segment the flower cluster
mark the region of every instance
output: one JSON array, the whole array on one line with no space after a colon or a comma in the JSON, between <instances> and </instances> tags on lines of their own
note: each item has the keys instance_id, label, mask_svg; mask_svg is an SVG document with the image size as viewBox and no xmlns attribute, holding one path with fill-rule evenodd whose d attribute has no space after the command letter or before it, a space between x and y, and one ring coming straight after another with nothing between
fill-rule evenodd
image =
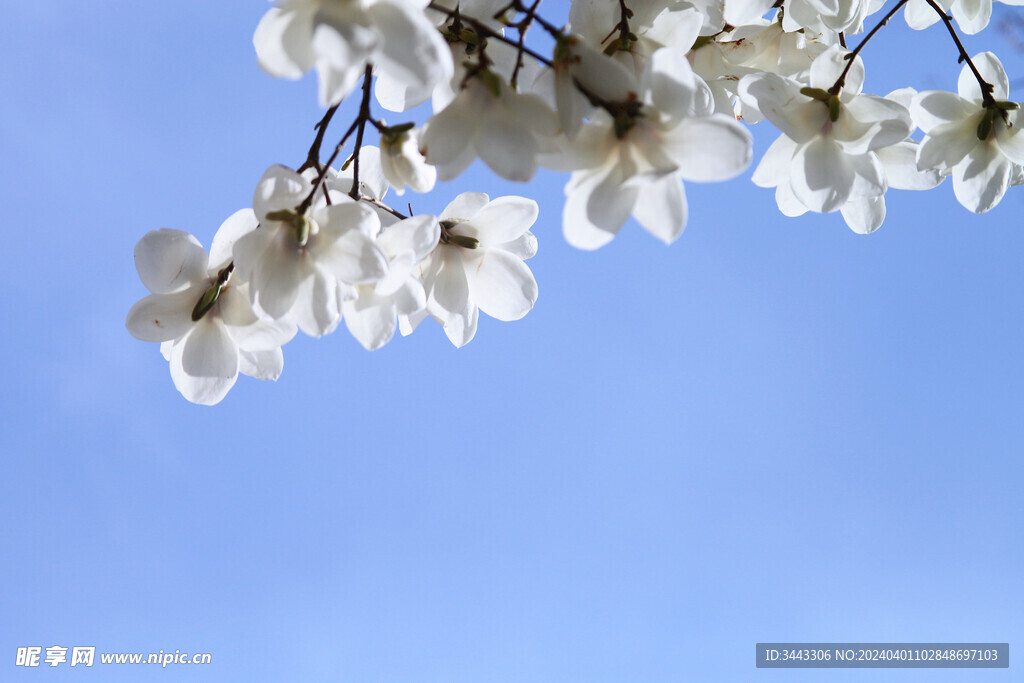
<instances>
[{"instance_id":1,"label":"flower cluster","mask_svg":"<svg viewBox=\"0 0 1024 683\"><path fill-rule=\"evenodd\" d=\"M240 372L261 379L277 379L283 368L282 346L300 330L316 338L334 331L343 318L349 331L368 351L379 348L391 340L401 318L403 334L409 334L428 313L442 324L455 346L466 344L475 334L479 309L501 321L522 318L538 298L536 281L523 260L536 254L536 240L529 230L539 213L535 201L519 197L488 198L485 194L463 193L440 216L422 215L401 218L386 212L383 219L367 202L353 200L346 192L355 180L328 167L323 174L274 166L266 170L255 191L252 208L240 210L227 219L214 238L209 258L196 238L179 230L162 229L148 233L136 246L135 259L139 276L152 294L139 301L128 314L127 327L139 340L160 342L176 387L191 402L213 405L223 399ZM366 176L383 177L376 148L366 147L361 155ZM388 188L383 183L367 198L382 199Z\"/></svg>"},{"instance_id":2,"label":"flower cluster","mask_svg":"<svg viewBox=\"0 0 1024 683\"><path fill-rule=\"evenodd\" d=\"M253 39L260 66L274 76L294 79L315 70L324 114L305 162L296 169L271 165L257 185L251 207L233 214L215 235L209 256L188 233L165 229L146 234L135 249L136 266L151 293L128 312L128 330L139 339L160 342L176 387L191 401L210 404L222 399L240 373L275 380L283 366L281 347L299 331L318 338L344 325L366 350L381 348L399 331L409 335L427 316L436 320L456 347L474 339L480 311L505 322L523 317L537 300L537 283L525 263L538 249L532 231L540 209L531 199L460 193L439 216L406 213L387 204L386 192L434 192L436 182L456 179L477 160L504 179L528 182L540 168L568 172L561 228L569 244L588 251L606 246L631 218L663 243L675 242L689 221L684 182L720 182L741 174L752 162L750 125L766 119L780 133L752 173L755 185L774 189L779 210L787 216L838 212L855 233L870 234L884 223L888 189L928 190L951 176L955 197L976 214L993 209L1010 186L1024 181L1024 142L1002 64L991 52L968 56L956 32L977 33L990 22L991 0L857 0L573 0L564 26L541 17L539 0L280 0L260 20ZM963 65L956 92L901 90L881 96L863 92L867 42L901 10L915 30L942 22ZM340 101L361 86L362 97L354 119L325 163L319 153ZM375 106L401 117L429 100L433 115L390 125L374 113ZM846 42L863 31L865 36L850 50ZM380 148L363 142L375 131Z\"/></svg>"}]
</instances>

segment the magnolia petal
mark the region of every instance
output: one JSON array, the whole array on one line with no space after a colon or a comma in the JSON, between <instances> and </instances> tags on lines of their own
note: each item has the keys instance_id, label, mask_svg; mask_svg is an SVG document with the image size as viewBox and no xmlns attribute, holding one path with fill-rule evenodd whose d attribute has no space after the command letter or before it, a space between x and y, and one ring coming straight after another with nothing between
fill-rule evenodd
<instances>
[{"instance_id":1,"label":"magnolia petal","mask_svg":"<svg viewBox=\"0 0 1024 683\"><path fill-rule=\"evenodd\" d=\"M854 171L845 155L836 143L830 140L818 138L800 147L794 156L790 174L790 180L794 194L810 211L826 213L838 210L848 200L854 181Z\"/></svg>"},{"instance_id":2,"label":"magnolia petal","mask_svg":"<svg viewBox=\"0 0 1024 683\"><path fill-rule=\"evenodd\" d=\"M846 57L848 51L838 45L833 45L815 59L810 68L810 79L811 86L827 90L831 88L846 68L849 61ZM857 56L845 77L842 95L852 96L860 93L864 78L864 68L863 61ZM848 98L842 97L844 101Z\"/></svg>"},{"instance_id":3,"label":"magnolia petal","mask_svg":"<svg viewBox=\"0 0 1024 683\"><path fill-rule=\"evenodd\" d=\"M624 66L582 40L575 40L571 47L570 69L568 87L577 92L570 80L575 80L581 83L587 90L603 100L611 102L620 102L628 100L631 95L639 92L640 87L634 75Z\"/></svg>"},{"instance_id":4,"label":"magnolia petal","mask_svg":"<svg viewBox=\"0 0 1024 683\"><path fill-rule=\"evenodd\" d=\"M907 109L898 103L887 99L869 95L859 95L844 105L838 121L833 129L833 138L843 141L843 149L850 154L860 154L897 143L907 138L913 129L910 113ZM852 120L861 125L850 127L850 136L842 137L841 133ZM862 126L864 130L856 130Z\"/></svg>"},{"instance_id":5,"label":"magnolia petal","mask_svg":"<svg viewBox=\"0 0 1024 683\"><path fill-rule=\"evenodd\" d=\"M478 324L479 310L476 306L473 306L466 311L451 315L443 323L445 334L456 347L460 348L471 341L475 336Z\"/></svg>"},{"instance_id":6,"label":"magnolia petal","mask_svg":"<svg viewBox=\"0 0 1024 683\"><path fill-rule=\"evenodd\" d=\"M192 331L182 344L183 349L182 364L184 372L193 377L232 378L237 372L237 346L224 325L216 318L207 316L196 323Z\"/></svg>"},{"instance_id":7,"label":"magnolia petal","mask_svg":"<svg viewBox=\"0 0 1024 683\"><path fill-rule=\"evenodd\" d=\"M642 80L642 88L647 92L654 107L674 119L695 114L695 97L697 89L697 79L687 58L686 52L689 46L661 48L654 52L649 59Z\"/></svg>"},{"instance_id":8,"label":"magnolia petal","mask_svg":"<svg viewBox=\"0 0 1024 683\"><path fill-rule=\"evenodd\" d=\"M424 309L413 314L400 316L399 319L399 328L402 336L409 336L428 315L425 307Z\"/></svg>"},{"instance_id":9,"label":"magnolia petal","mask_svg":"<svg viewBox=\"0 0 1024 683\"><path fill-rule=\"evenodd\" d=\"M918 150L918 169L924 171L934 169L941 171L949 170L956 165L976 148L980 143L975 132L976 128L976 119L980 118L980 112L978 117L973 117L965 122L954 122L935 127L922 141Z\"/></svg>"},{"instance_id":10,"label":"magnolia petal","mask_svg":"<svg viewBox=\"0 0 1024 683\"><path fill-rule=\"evenodd\" d=\"M958 0L951 6L951 13L964 33L971 35L976 34L987 26L990 20L992 11L992 0ZM994 82L986 78L989 83Z\"/></svg>"},{"instance_id":11,"label":"magnolia petal","mask_svg":"<svg viewBox=\"0 0 1024 683\"><path fill-rule=\"evenodd\" d=\"M312 45L317 57L317 68L319 79L318 90L320 105L326 107L337 103L353 90L363 74L365 64L372 59L379 43L379 35L374 31L351 20L338 20L326 16L335 12L320 11L319 20L332 19L327 23L318 23L313 31ZM345 3L321 3L321 10L350 7ZM350 14L343 10L342 14Z\"/></svg>"},{"instance_id":12,"label":"magnolia petal","mask_svg":"<svg viewBox=\"0 0 1024 683\"><path fill-rule=\"evenodd\" d=\"M184 336L192 327L194 323L191 318L192 311L202 294L201 288L195 288L171 294L152 294L142 299L132 306L127 316L126 327L131 334L138 339L149 342L164 342L174 340Z\"/></svg>"},{"instance_id":13,"label":"magnolia petal","mask_svg":"<svg viewBox=\"0 0 1024 683\"><path fill-rule=\"evenodd\" d=\"M397 326L395 307L386 299L376 299L375 304L358 309L350 302L345 303L343 318L347 328L354 338L365 348L370 351L376 350L386 344L392 338Z\"/></svg>"},{"instance_id":14,"label":"magnolia petal","mask_svg":"<svg viewBox=\"0 0 1024 683\"><path fill-rule=\"evenodd\" d=\"M398 222L385 229L378 238L378 242L385 253L393 258L405 252L411 252L413 261L418 262L427 257L438 244L440 237L440 227L437 217L427 214L421 214Z\"/></svg>"},{"instance_id":15,"label":"magnolia petal","mask_svg":"<svg viewBox=\"0 0 1024 683\"><path fill-rule=\"evenodd\" d=\"M428 305L431 311L443 320L447 320L448 316L460 314L469 308L469 287L465 270L460 257L456 252L460 247L445 246L438 248L436 255L439 267L432 282L428 298Z\"/></svg>"},{"instance_id":16,"label":"magnolia petal","mask_svg":"<svg viewBox=\"0 0 1024 683\"><path fill-rule=\"evenodd\" d=\"M939 14L924 0L909 0L904 13L905 19L909 27L915 30L922 30L929 27L939 20Z\"/></svg>"},{"instance_id":17,"label":"magnolia petal","mask_svg":"<svg viewBox=\"0 0 1024 683\"><path fill-rule=\"evenodd\" d=\"M494 248L501 248L519 258L525 260L534 257L538 250L538 242L536 237L532 232L528 231L515 240L502 244L498 245Z\"/></svg>"},{"instance_id":18,"label":"magnolia petal","mask_svg":"<svg viewBox=\"0 0 1024 683\"><path fill-rule=\"evenodd\" d=\"M736 176L749 166L752 153L752 137L747 128L729 116L717 114L709 117L686 119L666 138L666 143L672 156L679 164L679 175L689 181L722 181Z\"/></svg>"},{"instance_id":19,"label":"magnolia petal","mask_svg":"<svg viewBox=\"0 0 1024 683\"><path fill-rule=\"evenodd\" d=\"M873 197L860 197L852 199L845 204L840 210L845 222L852 231L859 234L869 234L878 229L884 221L886 210L884 196L875 196Z\"/></svg>"},{"instance_id":20,"label":"magnolia petal","mask_svg":"<svg viewBox=\"0 0 1024 683\"><path fill-rule=\"evenodd\" d=\"M396 312L403 315L411 315L421 310L425 309L427 304L425 292L421 282L413 278L407 278L405 282L391 295L391 299L394 304Z\"/></svg>"},{"instance_id":21,"label":"magnolia petal","mask_svg":"<svg viewBox=\"0 0 1024 683\"><path fill-rule=\"evenodd\" d=\"M381 280L388 272L388 259L373 239L356 230L348 230L328 247L317 255L317 264L343 283L363 284Z\"/></svg>"},{"instance_id":22,"label":"magnolia petal","mask_svg":"<svg viewBox=\"0 0 1024 683\"><path fill-rule=\"evenodd\" d=\"M317 338L333 332L339 323L342 315L342 304L338 291L338 285L335 279L318 270L312 276L303 281L300 287L296 301L290 312L290 317L306 335Z\"/></svg>"},{"instance_id":23,"label":"magnolia petal","mask_svg":"<svg viewBox=\"0 0 1024 683\"><path fill-rule=\"evenodd\" d=\"M875 152L884 168L885 176L890 187L902 190L925 190L933 188L942 182L944 176L936 170L919 171L917 167L917 155L918 145L915 141L909 140L893 146L881 148Z\"/></svg>"},{"instance_id":24,"label":"magnolia petal","mask_svg":"<svg viewBox=\"0 0 1024 683\"><path fill-rule=\"evenodd\" d=\"M219 320L207 317L198 322L186 338L172 347L170 365L171 375L176 387L186 399L194 403L212 405L221 401L236 381L238 372L239 360L237 347Z\"/></svg>"},{"instance_id":25,"label":"magnolia petal","mask_svg":"<svg viewBox=\"0 0 1024 683\"><path fill-rule=\"evenodd\" d=\"M440 220L468 220L472 218L490 201L488 195L483 193L471 192L464 192L459 195L447 205L439 217Z\"/></svg>"},{"instance_id":26,"label":"magnolia petal","mask_svg":"<svg viewBox=\"0 0 1024 683\"><path fill-rule=\"evenodd\" d=\"M725 3L724 14L724 20L729 24L733 26L740 26L754 23L770 10L773 5L773 0L729 0Z\"/></svg>"},{"instance_id":27,"label":"magnolia petal","mask_svg":"<svg viewBox=\"0 0 1024 683\"><path fill-rule=\"evenodd\" d=\"M807 207L803 205L793 192L788 177L779 182L775 192L775 199L780 212L787 217L798 217L808 212Z\"/></svg>"},{"instance_id":28,"label":"magnolia petal","mask_svg":"<svg viewBox=\"0 0 1024 683\"><path fill-rule=\"evenodd\" d=\"M1004 195L1008 185L1012 168L1011 162L1001 153L996 145L989 143L980 145L968 156L952 169L954 192L959 202L966 208L975 213L984 213L997 205Z\"/></svg>"},{"instance_id":29,"label":"magnolia petal","mask_svg":"<svg viewBox=\"0 0 1024 683\"><path fill-rule=\"evenodd\" d=\"M382 71L401 81L425 87L434 85L452 77L454 73L451 52L440 33L425 16L420 8L407 2L382 0L371 4L366 11L382 39L379 55L375 58Z\"/></svg>"},{"instance_id":30,"label":"magnolia petal","mask_svg":"<svg viewBox=\"0 0 1024 683\"><path fill-rule=\"evenodd\" d=\"M516 196L502 196L491 201L483 207L468 221L457 225L451 230L455 234L463 234L479 239L482 249L516 240L532 226L538 217L539 211L538 205L534 200Z\"/></svg>"},{"instance_id":31,"label":"magnolia petal","mask_svg":"<svg viewBox=\"0 0 1024 683\"><path fill-rule=\"evenodd\" d=\"M1008 99L1009 85L1008 78L999 59L992 52L983 52L974 56L972 60L984 80L993 86L992 97L996 100L1004 100ZM980 87L969 65L965 64L960 73L958 80L958 92L961 97L972 102L979 103L983 100ZM958 0L954 6L954 13L957 7L963 4L966 0ZM982 4L987 4L991 11L991 0L987 0Z\"/></svg>"},{"instance_id":32,"label":"magnolia petal","mask_svg":"<svg viewBox=\"0 0 1024 683\"><path fill-rule=\"evenodd\" d=\"M277 380L282 372L284 362L282 348L277 348L260 351L248 351L244 349L239 349L239 373L262 380Z\"/></svg>"},{"instance_id":33,"label":"magnolia petal","mask_svg":"<svg viewBox=\"0 0 1024 683\"><path fill-rule=\"evenodd\" d=\"M467 149L471 149L482 115L483 100L472 90L475 86L471 85L444 109L433 115L425 125L422 140L422 150L428 163L439 167L451 164L464 155ZM489 97L485 92L483 96Z\"/></svg>"},{"instance_id":34,"label":"magnolia petal","mask_svg":"<svg viewBox=\"0 0 1024 683\"><path fill-rule=\"evenodd\" d=\"M738 93L745 104L756 108L784 134L797 142L805 142L818 135L828 118L828 111L821 103L800 94L800 86L795 82L772 73L758 73L744 76L740 82Z\"/></svg>"},{"instance_id":35,"label":"magnolia petal","mask_svg":"<svg viewBox=\"0 0 1024 683\"><path fill-rule=\"evenodd\" d=\"M587 208L588 195L580 192L574 192L567 197L563 210L563 235L567 242L573 247L584 250L595 250L609 243L614 237L621 225L613 230L607 230L592 223L587 217Z\"/></svg>"},{"instance_id":36,"label":"magnolia petal","mask_svg":"<svg viewBox=\"0 0 1024 683\"><path fill-rule=\"evenodd\" d=\"M785 135L780 135L771 145L752 175L751 179L754 184L763 187L775 187L784 179L788 177L791 164L798 145Z\"/></svg>"},{"instance_id":37,"label":"magnolia petal","mask_svg":"<svg viewBox=\"0 0 1024 683\"><path fill-rule=\"evenodd\" d=\"M995 140L1001 152L1008 158L1015 163L1020 164L1024 164L1024 135L1019 134L1021 129L1017 120L1013 127L1008 127L1001 122L997 122L995 130Z\"/></svg>"},{"instance_id":38,"label":"magnolia petal","mask_svg":"<svg viewBox=\"0 0 1024 683\"><path fill-rule=\"evenodd\" d=\"M910 110L913 122L927 134L937 127L955 122L961 122L977 112L978 108L977 104L967 100L957 94L945 91L926 91L918 93L913 99Z\"/></svg>"},{"instance_id":39,"label":"magnolia petal","mask_svg":"<svg viewBox=\"0 0 1024 683\"><path fill-rule=\"evenodd\" d=\"M235 242L232 249L232 255L235 266L233 273L233 277L243 281L248 281L252 279L252 271L260 263L267 248L273 243L279 229L277 223L273 223L268 226L263 226L238 238Z\"/></svg>"},{"instance_id":40,"label":"magnolia petal","mask_svg":"<svg viewBox=\"0 0 1024 683\"><path fill-rule=\"evenodd\" d=\"M497 175L508 180L523 182L530 180L535 173L538 165L537 156L539 149L533 133L523 125L523 121L517 117L504 106L496 106L489 109L480 126L480 133L476 140L476 149L480 158Z\"/></svg>"},{"instance_id":41,"label":"magnolia petal","mask_svg":"<svg viewBox=\"0 0 1024 683\"><path fill-rule=\"evenodd\" d=\"M391 296L414 272L418 264L414 261L411 251L406 250L397 256L390 259L387 274L381 279L370 285L361 285L369 288L379 296Z\"/></svg>"},{"instance_id":42,"label":"magnolia petal","mask_svg":"<svg viewBox=\"0 0 1024 683\"><path fill-rule=\"evenodd\" d=\"M254 268L250 285L251 297L257 300L264 311L276 320L287 314L294 304L298 295L300 284L308 277L312 276L312 270L304 254L293 245L294 239L287 235L279 235L264 252L258 267Z\"/></svg>"},{"instance_id":43,"label":"magnolia petal","mask_svg":"<svg viewBox=\"0 0 1024 683\"><path fill-rule=\"evenodd\" d=\"M314 3L293 3L284 6L280 5L273 7L263 16L254 33L253 41L260 67L273 76L291 79L298 79L313 66L314 56L311 48L312 42L313 18L317 8Z\"/></svg>"},{"instance_id":44,"label":"magnolia petal","mask_svg":"<svg viewBox=\"0 0 1024 683\"><path fill-rule=\"evenodd\" d=\"M363 202L353 202L349 201L325 206L317 210L315 217L321 229L316 237L317 248L325 248L348 233L354 231L372 239L378 235L381 227L379 218L371 206Z\"/></svg>"},{"instance_id":45,"label":"magnolia petal","mask_svg":"<svg viewBox=\"0 0 1024 683\"><path fill-rule=\"evenodd\" d=\"M246 208L238 211L227 218L219 228L212 241L209 262L209 268L218 270L226 266L232 259L232 254L235 242L245 234L254 230L259 226L253 209Z\"/></svg>"},{"instance_id":46,"label":"magnolia petal","mask_svg":"<svg viewBox=\"0 0 1024 683\"><path fill-rule=\"evenodd\" d=\"M137 271L144 285L154 294L168 294L186 289L207 276L208 259L205 250L195 237L183 231L166 228L147 232L134 248L134 258Z\"/></svg>"},{"instance_id":47,"label":"magnolia petal","mask_svg":"<svg viewBox=\"0 0 1024 683\"><path fill-rule=\"evenodd\" d=\"M229 286L222 290L218 303L218 311L221 319L236 342L240 347L252 351L265 350L281 346L291 340L296 333L296 325L288 319L274 320L264 317L258 317L251 307L249 296L244 292L244 287Z\"/></svg>"},{"instance_id":48,"label":"magnolia petal","mask_svg":"<svg viewBox=\"0 0 1024 683\"><path fill-rule=\"evenodd\" d=\"M688 209L682 183L677 176L667 176L653 181L641 184L633 212L635 218L643 228L666 244L670 244L681 235L686 225Z\"/></svg>"},{"instance_id":49,"label":"magnolia petal","mask_svg":"<svg viewBox=\"0 0 1024 683\"><path fill-rule=\"evenodd\" d=\"M281 165L274 165L267 169L258 183L253 198L253 209L260 222L264 222L267 213L288 209L293 209L303 201L312 190L312 184L305 178L291 169Z\"/></svg>"},{"instance_id":50,"label":"magnolia petal","mask_svg":"<svg viewBox=\"0 0 1024 683\"><path fill-rule=\"evenodd\" d=\"M258 321L259 317L254 310L249 293L248 283L240 284L231 282L222 288L213 311L217 313L225 324L234 327L245 327Z\"/></svg>"},{"instance_id":51,"label":"magnolia petal","mask_svg":"<svg viewBox=\"0 0 1024 683\"><path fill-rule=\"evenodd\" d=\"M381 106L388 111L403 112L424 103L431 97L434 87L406 83L401 78L396 78L389 73L379 73L374 86L374 95Z\"/></svg>"},{"instance_id":52,"label":"magnolia petal","mask_svg":"<svg viewBox=\"0 0 1024 683\"><path fill-rule=\"evenodd\" d=\"M880 196L887 190L887 184L884 169L874 152L861 155L847 155L847 160L850 164L854 172L854 178L850 193L850 197Z\"/></svg>"},{"instance_id":53,"label":"magnolia petal","mask_svg":"<svg viewBox=\"0 0 1024 683\"><path fill-rule=\"evenodd\" d=\"M476 261L467 263L468 280L471 298L484 313L499 320L508 321L521 319L533 307L538 295L538 286L530 269L519 259L507 252L499 249L484 251Z\"/></svg>"}]
</instances>

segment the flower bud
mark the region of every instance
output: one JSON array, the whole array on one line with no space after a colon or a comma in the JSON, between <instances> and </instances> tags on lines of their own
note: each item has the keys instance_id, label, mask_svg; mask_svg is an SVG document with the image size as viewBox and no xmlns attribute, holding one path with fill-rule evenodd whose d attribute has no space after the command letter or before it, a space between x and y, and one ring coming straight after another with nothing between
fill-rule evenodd
<instances>
[{"instance_id":1,"label":"flower bud","mask_svg":"<svg viewBox=\"0 0 1024 683\"><path fill-rule=\"evenodd\" d=\"M209 312L218 299L223 284L218 280L205 291L193 309L191 316L192 321L198 321Z\"/></svg>"}]
</instances>

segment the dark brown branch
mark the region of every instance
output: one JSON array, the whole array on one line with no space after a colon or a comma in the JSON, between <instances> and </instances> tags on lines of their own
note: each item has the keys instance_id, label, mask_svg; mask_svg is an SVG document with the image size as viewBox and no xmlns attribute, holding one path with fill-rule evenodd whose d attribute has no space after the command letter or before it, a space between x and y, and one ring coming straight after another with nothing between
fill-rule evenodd
<instances>
[{"instance_id":1,"label":"dark brown branch","mask_svg":"<svg viewBox=\"0 0 1024 683\"><path fill-rule=\"evenodd\" d=\"M984 80L974 63L966 51L953 26L951 17L933 0L926 0L927 3L936 11L948 30L959 51L959 55L958 62L966 62L978 82L982 93L983 103L985 107L992 106L995 102L992 93L994 89L993 85Z\"/></svg>"},{"instance_id":2,"label":"dark brown branch","mask_svg":"<svg viewBox=\"0 0 1024 683\"><path fill-rule=\"evenodd\" d=\"M844 69L838 78L828 92L833 95L837 95L845 84L845 79L857 56L866 45L881 28L886 25L899 9L901 9L909 0L900 0L848 55L844 56L848 60Z\"/></svg>"},{"instance_id":3,"label":"dark brown branch","mask_svg":"<svg viewBox=\"0 0 1024 683\"><path fill-rule=\"evenodd\" d=\"M321 146L328 126L333 116L342 102L338 103L329 108L323 118L314 127L317 131L316 136L307 154L306 161L296 170L300 174L308 168L317 168L319 171L319 159Z\"/></svg>"}]
</instances>

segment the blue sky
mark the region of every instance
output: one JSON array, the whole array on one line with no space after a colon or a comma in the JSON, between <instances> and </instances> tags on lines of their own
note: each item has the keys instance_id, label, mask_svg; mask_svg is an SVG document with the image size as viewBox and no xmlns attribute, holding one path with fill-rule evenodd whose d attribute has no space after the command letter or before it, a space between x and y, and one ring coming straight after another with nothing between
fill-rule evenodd
<instances>
[{"instance_id":1,"label":"blue sky","mask_svg":"<svg viewBox=\"0 0 1024 683\"><path fill-rule=\"evenodd\" d=\"M837 215L785 219L748 174L729 184L687 186L691 212L686 235L666 248L632 224L597 254L574 251L559 234L564 176L543 173L527 188L498 180L481 168L425 197L408 196L417 212L437 211L461 190L534 196L541 205L539 254L529 263L541 287L536 309L516 324L483 319L476 340L456 351L433 323L370 354L343 331L319 341L299 337L285 348L286 371L276 384L242 378L221 406L195 407L177 395L156 346L134 340L123 328L128 308L146 293L133 268L132 247L146 231L163 226L192 231L206 246L223 219L245 205L266 166L302 162L318 117L313 80L278 82L257 70L250 40L264 2L18 3L6 8L0 128L7 248L0 343L7 389L0 396L5 475L0 481L0 678L123 681L609 681L976 680L970 671L766 671L753 668L756 641L1009 641L1012 661L1024 638L1022 359L1024 272L1023 196L1012 191L992 213L974 217L956 204L949 184L927 193L889 192L887 223L869 238L852 234ZM959 67L942 31L912 34L897 19L866 52L869 90L954 88ZM96 646L99 652L209 651L214 664L193 669L114 666L28 670L13 666L17 646ZM972 53L992 46L1015 78L1024 63L992 29L966 42ZM994 682L1019 679L1019 665L983 675ZM757 159L775 132L756 126Z\"/></svg>"}]
</instances>

